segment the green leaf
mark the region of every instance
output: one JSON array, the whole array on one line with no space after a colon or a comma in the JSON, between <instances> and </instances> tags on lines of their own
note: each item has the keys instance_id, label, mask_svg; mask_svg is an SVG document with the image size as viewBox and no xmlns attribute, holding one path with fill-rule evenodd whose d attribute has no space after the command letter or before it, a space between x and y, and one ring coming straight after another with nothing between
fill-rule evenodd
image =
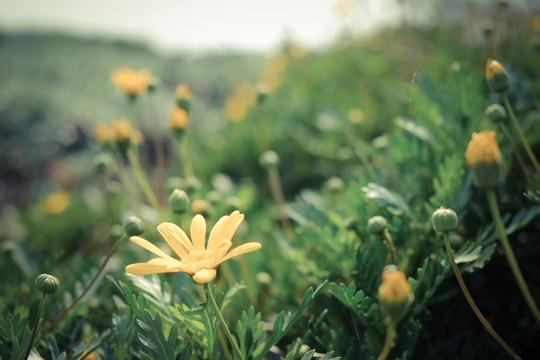
<instances>
[{"instance_id":1,"label":"green leaf","mask_svg":"<svg viewBox=\"0 0 540 360\"><path fill-rule=\"evenodd\" d=\"M237 323L236 327L240 345L240 349L245 358L251 358L254 351L261 343L261 339L264 329L264 325L261 319L261 313L254 314L256 313L252 305L247 312L243 311L240 319Z\"/></svg>"},{"instance_id":2,"label":"green leaf","mask_svg":"<svg viewBox=\"0 0 540 360\"><path fill-rule=\"evenodd\" d=\"M371 199L379 207L384 208L394 215L398 216L404 214L405 214L414 219L415 219L413 214L408 205L402 197L397 194L392 192L383 186L375 183L370 183L362 188L367 198Z\"/></svg>"},{"instance_id":3,"label":"green leaf","mask_svg":"<svg viewBox=\"0 0 540 360\"><path fill-rule=\"evenodd\" d=\"M151 351L145 351L145 353L149 358L156 359L174 359L176 355L178 346L178 328L174 325L172 326L167 337L163 331L163 326L159 312L156 312L154 317L149 310L145 311L144 319L136 319L137 329L137 339L143 348Z\"/></svg>"},{"instance_id":4,"label":"green leaf","mask_svg":"<svg viewBox=\"0 0 540 360\"><path fill-rule=\"evenodd\" d=\"M197 344L199 344L206 354L212 354L214 350L217 326L215 317L211 307L207 301L200 306L192 308L184 304L178 304L174 307L170 307L170 310L175 318L181 321L183 324L193 336Z\"/></svg>"}]
</instances>

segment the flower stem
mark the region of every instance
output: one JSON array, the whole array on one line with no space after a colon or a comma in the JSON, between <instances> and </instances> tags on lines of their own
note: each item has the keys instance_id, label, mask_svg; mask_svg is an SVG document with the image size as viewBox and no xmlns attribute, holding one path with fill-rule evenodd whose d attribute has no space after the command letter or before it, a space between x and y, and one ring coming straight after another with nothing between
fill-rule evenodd
<instances>
[{"instance_id":1,"label":"flower stem","mask_svg":"<svg viewBox=\"0 0 540 360\"><path fill-rule=\"evenodd\" d=\"M33 345L37 332L39 325L41 312L44 301L46 295L47 294L43 293L39 304L37 312L35 321L33 327L30 340L27 348L25 354L22 359L24 360L28 359L30 353L33 347Z\"/></svg>"},{"instance_id":2,"label":"flower stem","mask_svg":"<svg viewBox=\"0 0 540 360\"><path fill-rule=\"evenodd\" d=\"M237 354L241 360L244 360L244 358L239 347L235 339L229 329L217 304L213 295L211 287L209 283L205 285L208 296L210 302L214 309L217 315L218 320L224 331L233 349Z\"/></svg>"},{"instance_id":3,"label":"flower stem","mask_svg":"<svg viewBox=\"0 0 540 360\"><path fill-rule=\"evenodd\" d=\"M78 297L74 299L72 303L59 314L48 327L45 332L45 335L51 332L54 328L65 316L85 295L89 290L98 278L104 269L111 257L122 241L126 239L127 235L124 232L123 236L118 239L102 262L96 273L88 284Z\"/></svg>"},{"instance_id":4,"label":"flower stem","mask_svg":"<svg viewBox=\"0 0 540 360\"><path fill-rule=\"evenodd\" d=\"M388 230L384 229L382 234L383 236L383 242L386 246L388 250L391 262L391 264L393 264L397 265L397 258L395 248L393 244L392 238Z\"/></svg>"},{"instance_id":5,"label":"flower stem","mask_svg":"<svg viewBox=\"0 0 540 360\"><path fill-rule=\"evenodd\" d=\"M524 174L525 180L528 184L532 186L532 181L529 173L526 167L523 159L516 146L516 145L513 140L507 127L502 123L501 122L500 126L505 136L509 142L512 148L519 165L522 170L523 174Z\"/></svg>"},{"instance_id":6,"label":"flower stem","mask_svg":"<svg viewBox=\"0 0 540 360\"><path fill-rule=\"evenodd\" d=\"M160 209L160 207L156 197L149 184L145 176L135 155L131 149L127 149L127 158L130 164L133 169L135 176L147 198L151 206L158 210Z\"/></svg>"},{"instance_id":7,"label":"flower stem","mask_svg":"<svg viewBox=\"0 0 540 360\"><path fill-rule=\"evenodd\" d=\"M445 246L452 267L459 284L464 295L471 308L475 314L486 330L513 359L521 359L504 341L495 331L489 323L482 314L473 299L462 277L453 255L453 251L449 241L448 232L444 232L443 234Z\"/></svg>"},{"instance_id":8,"label":"flower stem","mask_svg":"<svg viewBox=\"0 0 540 360\"><path fill-rule=\"evenodd\" d=\"M155 178L156 187L158 196L158 203L163 204L164 183L165 179L165 153L164 146L163 137L160 131L160 124L158 120L156 120L152 114L157 113L156 111L153 111L152 100L149 95L147 98L147 104L150 121L155 126L154 130L155 152L156 169Z\"/></svg>"},{"instance_id":9,"label":"flower stem","mask_svg":"<svg viewBox=\"0 0 540 360\"><path fill-rule=\"evenodd\" d=\"M387 325L386 330L385 341L382 349L381 352L377 358L377 360L385 360L389 354L391 350L395 345L395 341L394 341L397 336L396 329L396 324L394 320L387 320Z\"/></svg>"},{"instance_id":10,"label":"flower stem","mask_svg":"<svg viewBox=\"0 0 540 360\"><path fill-rule=\"evenodd\" d=\"M505 106L510 116L512 122L518 134L519 138L527 153L530 159L534 166L536 172L540 174L540 166L525 137L522 131L508 99L505 93L504 95L503 93L502 98Z\"/></svg>"},{"instance_id":11,"label":"flower stem","mask_svg":"<svg viewBox=\"0 0 540 360\"><path fill-rule=\"evenodd\" d=\"M285 231L289 232L291 228L291 225L285 211L285 202L280 178L279 173L277 166L268 166L267 168L269 181L272 195L276 204L279 214L280 220Z\"/></svg>"},{"instance_id":12,"label":"flower stem","mask_svg":"<svg viewBox=\"0 0 540 360\"><path fill-rule=\"evenodd\" d=\"M505 231L499 209L495 192L493 189L487 189L486 192L490 211L492 216L508 262L512 271L519 288L529 308L538 324L540 324L540 312L537 307L528 288L527 284L523 276Z\"/></svg>"}]
</instances>

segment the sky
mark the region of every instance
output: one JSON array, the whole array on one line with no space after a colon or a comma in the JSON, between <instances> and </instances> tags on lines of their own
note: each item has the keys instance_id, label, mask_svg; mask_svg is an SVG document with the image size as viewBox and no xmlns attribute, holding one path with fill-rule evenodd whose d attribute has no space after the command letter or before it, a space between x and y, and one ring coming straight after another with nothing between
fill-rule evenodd
<instances>
[{"instance_id":1,"label":"sky","mask_svg":"<svg viewBox=\"0 0 540 360\"><path fill-rule=\"evenodd\" d=\"M238 49L260 51L272 51L279 43L288 38L312 47L329 43L342 31L344 25L354 23L355 31L364 31L376 28L373 18L385 18L389 16L388 5L395 0L248 0L139 0L0 0L0 30L37 30L58 31L93 36L111 36L122 39L140 38L163 50L185 49L194 50ZM335 10L336 2L356 2L356 18L340 16Z\"/></svg>"}]
</instances>

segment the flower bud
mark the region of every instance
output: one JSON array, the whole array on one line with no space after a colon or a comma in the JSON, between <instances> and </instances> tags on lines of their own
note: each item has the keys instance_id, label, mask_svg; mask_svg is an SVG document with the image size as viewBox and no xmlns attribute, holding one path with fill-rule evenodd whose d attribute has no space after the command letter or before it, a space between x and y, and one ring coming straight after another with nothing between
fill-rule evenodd
<instances>
[{"instance_id":1,"label":"flower bud","mask_svg":"<svg viewBox=\"0 0 540 360\"><path fill-rule=\"evenodd\" d=\"M185 191L178 189L174 189L168 199L169 206L172 212L177 214L181 214L185 212L189 208L190 200L188 196Z\"/></svg>"},{"instance_id":2,"label":"flower bud","mask_svg":"<svg viewBox=\"0 0 540 360\"><path fill-rule=\"evenodd\" d=\"M504 179L504 166L502 156L498 145L495 139L495 131L485 131L478 133L473 133L465 154L467 163L471 170L473 184L478 187L485 188L492 188L500 184Z\"/></svg>"},{"instance_id":3,"label":"flower bud","mask_svg":"<svg viewBox=\"0 0 540 360\"><path fill-rule=\"evenodd\" d=\"M102 153L97 155L94 159L94 163L97 171L101 173L105 173L111 166L112 165L112 161L111 157L107 154L106 153Z\"/></svg>"},{"instance_id":4,"label":"flower bud","mask_svg":"<svg viewBox=\"0 0 540 360\"><path fill-rule=\"evenodd\" d=\"M275 167L279 165L280 161L279 155L275 152L271 150L268 150L261 154L259 158L259 163L264 167Z\"/></svg>"},{"instance_id":5,"label":"flower bud","mask_svg":"<svg viewBox=\"0 0 540 360\"><path fill-rule=\"evenodd\" d=\"M454 231L457 227L458 221L457 214L451 209L441 207L441 208L435 210L432 216L432 226L435 231L444 232Z\"/></svg>"},{"instance_id":6,"label":"flower bud","mask_svg":"<svg viewBox=\"0 0 540 360\"><path fill-rule=\"evenodd\" d=\"M128 236L136 236L140 235L144 232L144 228L143 223L141 219L135 216L128 216L124 221L123 227Z\"/></svg>"},{"instance_id":7,"label":"flower bud","mask_svg":"<svg viewBox=\"0 0 540 360\"><path fill-rule=\"evenodd\" d=\"M387 227L387 222L385 218L381 216L373 216L368 220L367 227L368 232L369 232L373 234L379 234L383 232Z\"/></svg>"},{"instance_id":8,"label":"flower bud","mask_svg":"<svg viewBox=\"0 0 540 360\"><path fill-rule=\"evenodd\" d=\"M194 176L190 176L185 179L185 188L188 193L192 193L193 192L201 189L202 185L201 181L198 178Z\"/></svg>"},{"instance_id":9,"label":"flower bud","mask_svg":"<svg viewBox=\"0 0 540 360\"><path fill-rule=\"evenodd\" d=\"M126 152L131 142L132 126L126 118L123 118L113 123L113 136L120 151L124 153Z\"/></svg>"},{"instance_id":10,"label":"flower bud","mask_svg":"<svg viewBox=\"0 0 540 360\"><path fill-rule=\"evenodd\" d=\"M257 84L256 89L256 94L257 104L262 104L266 99L270 90L267 84L260 82L262 83Z\"/></svg>"},{"instance_id":11,"label":"flower bud","mask_svg":"<svg viewBox=\"0 0 540 360\"><path fill-rule=\"evenodd\" d=\"M191 209L194 214L199 214L203 215L207 214L210 209L210 205L208 201L202 199L198 199L193 201L191 205Z\"/></svg>"},{"instance_id":12,"label":"flower bud","mask_svg":"<svg viewBox=\"0 0 540 360\"><path fill-rule=\"evenodd\" d=\"M331 192L336 193L344 189L345 184L343 180L341 178L337 177L330 177L325 184L326 188L331 191Z\"/></svg>"},{"instance_id":13,"label":"flower bud","mask_svg":"<svg viewBox=\"0 0 540 360\"><path fill-rule=\"evenodd\" d=\"M509 87L509 75L501 64L497 61L489 58L486 64L486 79L488 84L492 91L502 93L506 91Z\"/></svg>"},{"instance_id":14,"label":"flower bud","mask_svg":"<svg viewBox=\"0 0 540 360\"><path fill-rule=\"evenodd\" d=\"M51 275L47 274L40 274L35 281L37 289L41 292L45 294L53 294L57 291L59 284L59 280L55 277Z\"/></svg>"},{"instance_id":15,"label":"flower bud","mask_svg":"<svg viewBox=\"0 0 540 360\"><path fill-rule=\"evenodd\" d=\"M175 135L178 136L182 135L188 123L188 114L186 110L176 105L174 105L171 110L169 116L169 124Z\"/></svg>"},{"instance_id":16,"label":"flower bud","mask_svg":"<svg viewBox=\"0 0 540 360\"><path fill-rule=\"evenodd\" d=\"M184 84L180 84L176 87L175 92L175 97L177 106L182 109L189 113L191 105L191 92L190 87Z\"/></svg>"},{"instance_id":17,"label":"flower bud","mask_svg":"<svg viewBox=\"0 0 540 360\"><path fill-rule=\"evenodd\" d=\"M507 118L507 114L505 108L501 105L496 103L488 106L485 110L485 114L487 119L492 122L497 123L502 122Z\"/></svg>"},{"instance_id":18,"label":"flower bud","mask_svg":"<svg viewBox=\"0 0 540 360\"><path fill-rule=\"evenodd\" d=\"M414 301L414 295L405 275L403 272L399 271L395 265L389 265L384 268L381 278L382 278L382 282L378 289L378 294L379 306L383 315L393 321L398 321L405 315Z\"/></svg>"}]
</instances>

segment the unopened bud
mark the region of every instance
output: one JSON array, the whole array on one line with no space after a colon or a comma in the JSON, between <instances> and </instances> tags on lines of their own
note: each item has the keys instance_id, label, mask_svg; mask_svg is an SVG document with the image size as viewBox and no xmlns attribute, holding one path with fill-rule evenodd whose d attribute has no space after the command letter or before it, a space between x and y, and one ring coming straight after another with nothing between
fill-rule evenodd
<instances>
[{"instance_id":1,"label":"unopened bud","mask_svg":"<svg viewBox=\"0 0 540 360\"><path fill-rule=\"evenodd\" d=\"M501 105L496 103L488 106L485 110L485 114L487 119L492 122L497 123L502 122L507 119L507 114L505 108Z\"/></svg>"},{"instance_id":2,"label":"unopened bud","mask_svg":"<svg viewBox=\"0 0 540 360\"><path fill-rule=\"evenodd\" d=\"M144 228L143 223L141 219L135 216L128 216L124 221L124 226L123 224L124 229L128 236L136 236L140 235L144 232Z\"/></svg>"},{"instance_id":3,"label":"unopened bud","mask_svg":"<svg viewBox=\"0 0 540 360\"><path fill-rule=\"evenodd\" d=\"M275 167L279 165L280 161L279 155L275 152L271 150L268 150L261 154L259 160L260 164L264 167Z\"/></svg>"},{"instance_id":4,"label":"unopened bud","mask_svg":"<svg viewBox=\"0 0 540 360\"><path fill-rule=\"evenodd\" d=\"M382 278L382 282L378 289L378 294L379 306L382 313L392 321L397 321L405 315L414 301L414 295L411 287L407 280L406 276L403 272L399 271L395 265L388 265L383 271L381 278Z\"/></svg>"},{"instance_id":5,"label":"unopened bud","mask_svg":"<svg viewBox=\"0 0 540 360\"><path fill-rule=\"evenodd\" d=\"M379 234L383 232L387 227L387 221L384 217L380 216L373 216L368 220L367 227L368 232L372 233L373 234Z\"/></svg>"},{"instance_id":6,"label":"unopened bud","mask_svg":"<svg viewBox=\"0 0 540 360\"><path fill-rule=\"evenodd\" d=\"M432 226L435 231L444 232L454 231L457 228L458 220L457 214L451 209L441 207L441 208L435 210L432 216Z\"/></svg>"},{"instance_id":7,"label":"unopened bud","mask_svg":"<svg viewBox=\"0 0 540 360\"><path fill-rule=\"evenodd\" d=\"M177 214L181 214L185 212L189 208L190 200L188 196L185 191L178 189L174 189L168 199L169 206L172 212Z\"/></svg>"},{"instance_id":8,"label":"unopened bud","mask_svg":"<svg viewBox=\"0 0 540 360\"><path fill-rule=\"evenodd\" d=\"M486 69L486 79L488 84L492 91L502 93L506 91L509 87L510 80L508 74L502 65L498 61L490 59L487 60Z\"/></svg>"},{"instance_id":9,"label":"unopened bud","mask_svg":"<svg viewBox=\"0 0 540 360\"><path fill-rule=\"evenodd\" d=\"M55 277L51 275L47 274L42 274L37 277L36 281L36 286L39 291L45 294L52 294L56 292L59 286L59 280Z\"/></svg>"}]
</instances>

